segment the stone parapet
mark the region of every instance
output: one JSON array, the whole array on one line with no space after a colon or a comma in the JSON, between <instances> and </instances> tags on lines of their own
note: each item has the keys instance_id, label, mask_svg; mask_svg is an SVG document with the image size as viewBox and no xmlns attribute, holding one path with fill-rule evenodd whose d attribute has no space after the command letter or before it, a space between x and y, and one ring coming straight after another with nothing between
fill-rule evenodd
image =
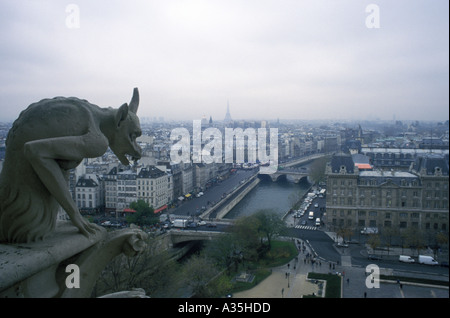
<instances>
[{"instance_id":1,"label":"stone parapet","mask_svg":"<svg viewBox=\"0 0 450 318\"><path fill-rule=\"evenodd\" d=\"M145 249L147 234L137 229L126 229L110 232L100 228L90 239L79 233L78 229L69 222L60 222L54 232L43 240L34 243L0 244L0 297L7 298L17 298L90 297L93 288L98 276L110 260L122 253L132 257Z\"/></svg>"}]
</instances>

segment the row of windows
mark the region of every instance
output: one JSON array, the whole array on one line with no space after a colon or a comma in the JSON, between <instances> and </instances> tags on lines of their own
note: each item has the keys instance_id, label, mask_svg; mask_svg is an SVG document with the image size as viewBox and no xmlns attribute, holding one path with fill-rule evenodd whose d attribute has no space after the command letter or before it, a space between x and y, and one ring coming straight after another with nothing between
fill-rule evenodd
<instances>
[{"instance_id":1,"label":"row of windows","mask_svg":"<svg viewBox=\"0 0 450 318\"><path fill-rule=\"evenodd\" d=\"M404 200L392 200L391 198L387 198L383 200L382 198L374 198L368 199L360 198L357 202L359 206L382 207L390 208L388 207L405 208L420 208L421 206L426 209L447 209L449 206L448 201L444 200L425 200L422 205L420 199ZM332 205L353 206L354 202L353 198L333 197L331 201Z\"/></svg>"},{"instance_id":2,"label":"row of windows","mask_svg":"<svg viewBox=\"0 0 450 318\"><path fill-rule=\"evenodd\" d=\"M88 199L92 200L93 199L93 195L91 194L85 195L87 194L81 193L83 194L78 193L77 195L77 199L79 200L88 198ZM95 198L97 201L98 196L99 195L95 194Z\"/></svg>"},{"instance_id":3,"label":"row of windows","mask_svg":"<svg viewBox=\"0 0 450 318\"><path fill-rule=\"evenodd\" d=\"M153 179L147 180L149 179L142 180L138 180L137 183L139 185L158 185L160 184L169 182L170 184L170 178L162 177L163 178Z\"/></svg>"},{"instance_id":4,"label":"row of windows","mask_svg":"<svg viewBox=\"0 0 450 318\"><path fill-rule=\"evenodd\" d=\"M399 193L390 189L374 189L370 190L359 190L359 197L364 197L367 195L374 196L378 196L383 195L381 196L391 197L395 195L399 195L402 197L412 196L415 197L419 197L419 191L415 190L409 192L405 190L401 190ZM444 198L444 199L448 198L448 191L425 191L425 198L433 198L437 199ZM333 196L339 195L344 196L353 196L353 189L342 189L338 190L333 188L331 192Z\"/></svg>"},{"instance_id":5,"label":"row of windows","mask_svg":"<svg viewBox=\"0 0 450 318\"><path fill-rule=\"evenodd\" d=\"M332 216L349 217L356 215L360 218L368 216L374 218L380 216L386 218L384 219L389 219L393 218L394 214L397 214L401 218L419 219L421 214L417 212L397 212L399 213L388 212L357 210L359 211L345 210L339 210L333 209L331 214ZM422 213L422 217L426 219L443 219L448 220L448 214L438 213L432 213L426 212L428 213Z\"/></svg>"},{"instance_id":6,"label":"row of windows","mask_svg":"<svg viewBox=\"0 0 450 318\"><path fill-rule=\"evenodd\" d=\"M159 197L163 196L168 197L167 192L159 191L161 192L138 192L138 197L143 197L147 198Z\"/></svg>"},{"instance_id":7,"label":"row of windows","mask_svg":"<svg viewBox=\"0 0 450 318\"><path fill-rule=\"evenodd\" d=\"M120 186L116 189L119 191L135 192L136 191L136 187L122 187Z\"/></svg>"},{"instance_id":8,"label":"row of windows","mask_svg":"<svg viewBox=\"0 0 450 318\"><path fill-rule=\"evenodd\" d=\"M400 192L390 189L375 189L367 190L361 189L357 189L360 197L369 196L380 196L378 195L388 196L399 195L403 197L411 196L415 197L419 197L419 191L415 190L414 191L400 190ZM330 189L330 193L335 196L339 194L342 196L352 196L354 188L347 189L345 188L340 188L336 189ZM434 191L434 197L441 197L439 196L447 197L447 192ZM432 191L428 191L427 196L431 196Z\"/></svg>"},{"instance_id":9,"label":"row of windows","mask_svg":"<svg viewBox=\"0 0 450 318\"><path fill-rule=\"evenodd\" d=\"M96 191L98 190L93 188L77 187L76 189L77 191L86 192L91 192Z\"/></svg>"},{"instance_id":10,"label":"row of windows","mask_svg":"<svg viewBox=\"0 0 450 318\"><path fill-rule=\"evenodd\" d=\"M368 227L381 227L375 220L369 220L368 222L365 220L358 220L358 222L354 222L350 219L340 219L332 218L332 226L338 226L342 227L346 226L350 228L356 224L359 228ZM424 222L424 229L429 230L433 229L434 230L438 230L447 231L448 227L448 223L428 222ZM400 221L397 225L401 229L405 229L409 227L418 229L420 227L420 223L416 221L410 221L412 222L404 221ZM382 223L384 227L392 227L397 224L395 224L390 220L386 220Z\"/></svg>"},{"instance_id":11,"label":"row of windows","mask_svg":"<svg viewBox=\"0 0 450 318\"><path fill-rule=\"evenodd\" d=\"M93 201L77 201L77 207L80 208L94 208Z\"/></svg>"},{"instance_id":12,"label":"row of windows","mask_svg":"<svg viewBox=\"0 0 450 318\"><path fill-rule=\"evenodd\" d=\"M429 182L431 181L425 183L424 187L428 189L432 189L433 188L437 190L448 190L449 187L448 182ZM352 187L355 180L351 180L343 179L339 180L333 179L331 186L338 186L336 185ZM362 186L377 186L378 184L377 179L370 179L360 178L357 183ZM410 180L402 179L399 185L406 187L417 187L420 185L418 180ZM389 178L385 180L389 182Z\"/></svg>"},{"instance_id":13,"label":"row of windows","mask_svg":"<svg viewBox=\"0 0 450 318\"><path fill-rule=\"evenodd\" d=\"M136 185L136 181L135 180L129 181L119 181L121 180L117 181L117 184L120 185Z\"/></svg>"},{"instance_id":14,"label":"row of windows","mask_svg":"<svg viewBox=\"0 0 450 318\"><path fill-rule=\"evenodd\" d=\"M138 191L141 190L153 191L155 189L156 191L160 190L169 189L171 188L170 184L167 184L167 186L164 184L156 186L155 187L151 186L139 186L137 187Z\"/></svg>"},{"instance_id":15,"label":"row of windows","mask_svg":"<svg viewBox=\"0 0 450 318\"><path fill-rule=\"evenodd\" d=\"M412 154L408 153L404 154L405 153L375 153L366 153L367 156L378 159L384 158L388 159L389 158L396 159L394 158L403 159L414 159Z\"/></svg>"}]
</instances>

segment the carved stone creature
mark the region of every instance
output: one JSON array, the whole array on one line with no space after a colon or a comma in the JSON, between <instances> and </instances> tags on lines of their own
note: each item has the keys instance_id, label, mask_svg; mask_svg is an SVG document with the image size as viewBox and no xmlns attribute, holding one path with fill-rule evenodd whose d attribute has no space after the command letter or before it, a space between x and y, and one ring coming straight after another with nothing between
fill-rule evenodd
<instances>
[{"instance_id":1,"label":"carved stone creature","mask_svg":"<svg viewBox=\"0 0 450 318\"><path fill-rule=\"evenodd\" d=\"M70 169L75 168L85 158L94 158L103 155L109 147L123 164L128 165L127 154L137 161L141 156L141 150L135 139L141 135L140 123L136 114L139 103L139 89L135 88L129 106L125 103L117 109L109 108L101 108L86 101L76 98L56 97L52 99L45 99L31 105L19 115L8 134L6 142L6 157L0 177L0 242L29 242L41 239L54 230L59 205L66 211L74 225L88 238L94 234L98 228L83 218L70 194L67 181Z\"/></svg>"}]
</instances>

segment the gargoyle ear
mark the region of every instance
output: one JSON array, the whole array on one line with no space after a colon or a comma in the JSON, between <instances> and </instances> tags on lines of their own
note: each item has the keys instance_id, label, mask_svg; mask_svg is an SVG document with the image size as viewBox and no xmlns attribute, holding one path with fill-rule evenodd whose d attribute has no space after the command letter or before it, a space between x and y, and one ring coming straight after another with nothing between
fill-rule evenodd
<instances>
[{"instance_id":1,"label":"gargoyle ear","mask_svg":"<svg viewBox=\"0 0 450 318\"><path fill-rule=\"evenodd\" d=\"M133 93L133 95L129 105L129 109L132 113L136 114L138 109L139 103L139 93L138 88L134 88Z\"/></svg>"},{"instance_id":2,"label":"gargoyle ear","mask_svg":"<svg viewBox=\"0 0 450 318\"><path fill-rule=\"evenodd\" d=\"M123 105L119 107L115 116L115 121L117 129L119 127L120 127L122 121L126 119L128 114L129 107L126 102Z\"/></svg>"}]
</instances>

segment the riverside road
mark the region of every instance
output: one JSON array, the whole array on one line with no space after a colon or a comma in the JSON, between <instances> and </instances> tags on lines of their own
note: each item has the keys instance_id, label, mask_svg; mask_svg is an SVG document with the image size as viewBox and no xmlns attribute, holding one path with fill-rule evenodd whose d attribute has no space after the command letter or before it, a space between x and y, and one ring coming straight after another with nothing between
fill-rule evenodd
<instances>
[{"instance_id":1,"label":"riverside road","mask_svg":"<svg viewBox=\"0 0 450 318\"><path fill-rule=\"evenodd\" d=\"M247 180L254 175L258 173L258 170L253 169L251 170L238 170L228 178L215 184L210 188L203 191L204 195L200 197L194 197L190 199L185 200L176 208L168 210L168 213L177 215L194 216L198 216L202 211L202 207L208 208L213 204L219 202L222 198L224 194L228 194L238 187L241 183Z\"/></svg>"}]
</instances>

